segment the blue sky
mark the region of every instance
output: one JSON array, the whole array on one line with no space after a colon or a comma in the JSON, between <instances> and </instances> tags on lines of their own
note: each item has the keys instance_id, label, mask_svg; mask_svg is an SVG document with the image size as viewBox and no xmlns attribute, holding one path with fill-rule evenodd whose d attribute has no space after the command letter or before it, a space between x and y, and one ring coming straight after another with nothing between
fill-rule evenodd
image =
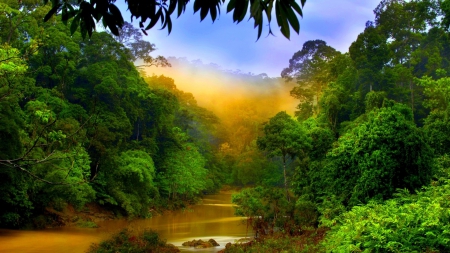
<instances>
[{"instance_id":1,"label":"blue sky","mask_svg":"<svg viewBox=\"0 0 450 253\"><path fill-rule=\"evenodd\" d=\"M187 8L185 13L177 19L173 15L173 30L169 36L167 30L151 29L145 39L156 45L157 49L153 56L162 55L166 57L185 57L190 60L200 59L203 63L214 63L219 65L224 69L234 70L238 69L245 73L250 72L257 74L266 73L271 77L279 77L282 69L288 66L288 62L294 53L301 49L304 42L308 40L321 39L325 41L331 46L342 52L347 52L350 45L364 29L366 21L374 19L373 10L381 0L307 0L304 9L304 16L300 23L301 27L299 35L292 31L290 41L283 37L273 19L271 26L275 36L265 36L268 32L268 26L263 31L263 36L256 42L257 32L253 27L253 22L245 20L239 24L233 23L231 13L227 14L224 9L217 21L213 24L209 16L201 23L199 13L193 14L192 2ZM130 21L130 12L123 12L125 20Z\"/></svg>"}]
</instances>

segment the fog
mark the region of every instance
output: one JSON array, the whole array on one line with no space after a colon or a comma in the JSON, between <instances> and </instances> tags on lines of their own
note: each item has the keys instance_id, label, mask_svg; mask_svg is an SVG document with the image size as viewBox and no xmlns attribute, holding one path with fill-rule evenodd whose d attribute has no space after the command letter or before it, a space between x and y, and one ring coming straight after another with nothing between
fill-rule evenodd
<instances>
[{"instance_id":1,"label":"fog","mask_svg":"<svg viewBox=\"0 0 450 253\"><path fill-rule=\"evenodd\" d=\"M200 106L204 107L212 111L216 114L223 120L238 113L251 114L257 121L261 120L265 121L280 111L285 111L293 115L298 102L290 96L290 91L295 84L293 83L286 83L282 78L270 78L264 74L245 73L239 70L228 70L220 66L213 64L204 64L200 60L190 61L184 58L169 58L172 67L160 68L162 67L148 67L143 69L147 75L164 75L174 79L177 88L183 91L192 93Z\"/></svg>"}]
</instances>

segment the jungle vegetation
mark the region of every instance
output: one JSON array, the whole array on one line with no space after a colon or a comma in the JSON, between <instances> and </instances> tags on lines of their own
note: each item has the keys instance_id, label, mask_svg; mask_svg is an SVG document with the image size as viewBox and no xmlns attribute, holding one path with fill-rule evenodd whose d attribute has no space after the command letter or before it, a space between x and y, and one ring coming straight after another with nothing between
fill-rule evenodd
<instances>
[{"instance_id":1,"label":"jungle vegetation","mask_svg":"<svg viewBox=\"0 0 450 253\"><path fill-rule=\"evenodd\" d=\"M246 187L233 197L237 215L246 216L258 239L275 234L286 236L279 240L270 239L256 243L253 247L231 247L229 252L263 252L273 249L297 252L448 252L450 243L450 157L450 40L448 26L449 1L383 0L374 11L375 17L355 39L347 53L341 53L321 40L307 41L292 58L281 74L283 79L297 83L291 93L299 102L294 116L282 111L267 115L254 100L230 105L228 119L200 106L192 94L178 89L173 79L165 76L148 76L133 64L138 58L149 64L168 66L166 59L150 57L155 46L142 40L139 29L125 24L116 28L120 33L85 31L65 24L72 16L64 20L47 15L58 10L34 0L4 0L0 5L0 188L0 227L21 227L30 225L49 207L59 211L70 205L80 209L90 202L121 215L131 217L149 217L153 208L176 208L195 201L200 195L216 191L224 184ZM311 230L321 231L321 242L299 242L295 238ZM270 78L247 75L248 80L270 83ZM90 40L82 39L89 32Z\"/></svg>"}]
</instances>

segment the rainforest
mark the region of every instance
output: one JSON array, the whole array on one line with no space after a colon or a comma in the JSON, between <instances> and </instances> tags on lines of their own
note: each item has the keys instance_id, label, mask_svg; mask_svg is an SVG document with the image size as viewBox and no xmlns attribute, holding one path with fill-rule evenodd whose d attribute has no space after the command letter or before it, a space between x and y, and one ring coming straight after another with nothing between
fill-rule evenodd
<instances>
[{"instance_id":1,"label":"rainforest","mask_svg":"<svg viewBox=\"0 0 450 253\"><path fill-rule=\"evenodd\" d=\"M51 4L36 0L0 0L0 252L177 252L182 251L227 252L450 252L450 7L450 1L430 0L382 0L373 11L373 21L368 21L345 53L341 52L320 39L306 41L298 47L278 77L229 70L216 65L175 57L152 56L156 46L146 40L143 30L125 21L118 30L99 29L88 31L63 9L61 18ZM220 247L203 243L204 249L191 249L182 242L201 238L218 240ZM288 22L280 28L283 35L289 38L289 25L298 32L295 21L286 13ZM45 242L45 248L35 248Z\"/></svg>"}]
</instances>

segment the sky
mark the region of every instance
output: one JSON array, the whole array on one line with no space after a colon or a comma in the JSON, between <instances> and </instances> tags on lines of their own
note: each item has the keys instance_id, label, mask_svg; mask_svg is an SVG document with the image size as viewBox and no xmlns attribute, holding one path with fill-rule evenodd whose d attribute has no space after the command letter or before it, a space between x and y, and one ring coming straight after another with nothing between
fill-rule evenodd
<instances>
[{"instance_id":1,"label":"sky","mask_svg":"<svg viewBox=\"0 0 450 253\"><path fill-rule=\"evenodd\" d=\"M250 72L256 74L266 73L269 77L278 77L283 69L288 67L289 61L293 54L301 49L305 41L319 39L326 41L329 45L342 52L347 52L350 45L364 29L366 21L374 19L373 10L381 0L307 0L303 10L304 14L300 22L300 32L298 36L292 29L290 41L283 36L276 25L276 20L272 20L271 27L275 35L266 36L268 32L268 27L264 27L262 37L257 41L257 30L253 28L253 22L246 19L238 25L232 22L232 14L222 10L220 17L213 23L209 17L201 22L199 13L194 14L192 4L193 0L188 6L185 13L178 18L173 14L173 30L169 36L167 30L159 30L156 26L148 32L148 36L144 35L144 39L156 45L157 50L153 52L153 56L161 55L167 57L184 57L191 61L200 59L204 64L214 63L226 70L239 70L245 73ZM125 20L130 21L130 12L122 12ZM119 4L119 8L125 10L124 6Z\"/></svg>"}]
</instances>

